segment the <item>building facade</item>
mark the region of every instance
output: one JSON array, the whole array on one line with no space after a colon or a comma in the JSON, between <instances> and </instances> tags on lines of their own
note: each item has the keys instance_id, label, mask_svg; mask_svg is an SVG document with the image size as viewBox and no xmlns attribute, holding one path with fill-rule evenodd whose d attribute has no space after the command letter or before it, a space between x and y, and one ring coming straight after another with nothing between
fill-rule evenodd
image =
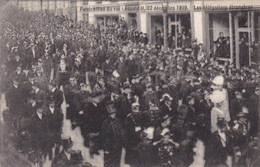
<instances>
[{"instance_id":1,"label":"building facade","mask_svg":"<svg viewBox=\"0 0 260 167\"><path fill-rule=\"evenodd\" d=\"M175 0L168 0L167 21L167 28L169 34L176 37L183 34L183 33L191 35L192 40L196 39L198 43L203 43L207 52L216 52L218 41L222 36L229 40L229 53L230 51L229 57L223 58L223 61L227 61L231 63L235 63L238 68L240 67L241 54L243 54L250 63L255 63L251 60L252 48L255 43L259 43L260 39L260 0ZM34 11L39 10L49 10L58 15L67 15L68 17L78 21L82 21L97 25L101 23L108 25L123 18L126 21L129 28L134 25L138 30L148 34L149 40L151 43L155 43L155 29L163 30L163 18L162 1L152 0L148 1L120 0L62 0L17 0L20 8L21 7L25 9ZM246 47L245 47L240 44L244 42ZM179 47L176 41L176 47Z\"/></svg>"}]
</instances>

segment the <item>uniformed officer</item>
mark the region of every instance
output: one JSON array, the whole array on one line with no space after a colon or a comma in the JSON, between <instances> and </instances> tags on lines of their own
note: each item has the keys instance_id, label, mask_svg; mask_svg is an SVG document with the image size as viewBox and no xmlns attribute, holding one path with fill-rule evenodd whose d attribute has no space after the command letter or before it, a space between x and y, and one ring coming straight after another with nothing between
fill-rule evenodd
<instances>
[{"instance_id":1,"label":"uniformed officer","mask_svg":"<svg viewBox=\"0 0 260 167\"><path fill-rule=\"evenodd\" d=\"M138 164L137 159L137 152L133 148L137 146L141 140L140 137L141 130L143 129L142 120L142 114L139 109L139 104L140 103L136 102L132 104L132 112L128 114L125 122L125 126L126 144L126 154L125 161L126 163L132 165L130 166L135 166Z\"/></svg>"},{"instance_id":2,"label":"uniformed officer","mask_svg":"<svg viewBox=\"0 0 260 167\"><path fill-rule=\"evenodd\" d=\"M175 167L179 166L178 156L178 152L179 144L171 140L171 136L170 132L168 128L164 128L161 134L163 136L161 141L160 141L157 143L156 143L158 151L159 159L159 166L166 167Z\"/></svg>"}]
</instances>

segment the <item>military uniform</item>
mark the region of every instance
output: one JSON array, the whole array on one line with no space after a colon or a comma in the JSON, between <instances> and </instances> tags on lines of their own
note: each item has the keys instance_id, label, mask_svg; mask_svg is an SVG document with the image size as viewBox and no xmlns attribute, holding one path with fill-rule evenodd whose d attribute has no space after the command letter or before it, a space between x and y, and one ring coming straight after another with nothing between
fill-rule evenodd
<instances>
[{"instance_id":1,"label":"military uniform","mask_svg":"<svg viewBox=\"0 0 260 167\"><path fill-rule=\"evenodd\" d=\"M126 154L125 161L127 164L134 165L134 166L138 164L137 159L137 153L133 148L137 146L141 139L140 138L140 134L143 127L142 124L142 113L138 112L133 112L129 114L128 114L125 122L125 126L126 144ZM140 127L139 128L139 129L136 128Z\"/></svg>"},{"instance_id":2,"label":"military uniform","mask_svg":"<svg viewBox=\"0 0 260 167\"><path fill-rule=\"evenodd\" d=\"M143 112L143 117L144 127L146 127L153 126L153 127L159 124L160 120L159 118L163 117L162 116L162 112L158 109L154 109L150 110L150 109Z\"/></svg>"},{"instance_id":3,"label":"military uniform","mask_svg":"<svg viewBox=\"0 0 260 167\"><path fill-rule=\"evenodd\" d=\"M175 166L177 167L176 156L177 158L178 153L177 149L173 143L169 142L170 143L164 143L162 142L157 145L158 148L159 162L160 165L158 166L167 167L175 167Z\"/></svg>"}]
</instances>

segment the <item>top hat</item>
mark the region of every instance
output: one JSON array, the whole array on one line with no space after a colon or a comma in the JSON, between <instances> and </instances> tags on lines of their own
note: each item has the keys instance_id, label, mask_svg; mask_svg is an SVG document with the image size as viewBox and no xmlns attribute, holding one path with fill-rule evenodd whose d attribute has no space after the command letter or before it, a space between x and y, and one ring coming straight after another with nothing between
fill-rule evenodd
<instances>
[{"instance_id":1,"label":"top hat","mask_svg":"<svg viewBox=\"0 0 260 167\"><path fill-rule=\"evenodd\" d=\"M226 122L224 118L220 118L220 116L217 121L217 126L222 129L223 128L227 127L226 126Z\"/></svg>"},{"instance_id":2,"label":"top hat","mask_svg":"<svg viewBox=\"0 0 260 167\"><path fill-rule=\"evenodd\" d=\"M57 82L55 80L51 80L50 85L55 86L57 85Z\"/></svg>"},{"instance_id":3,"label":"top hat","mask_svg":"<svg viewBox=\"0 0 260 167\"><path fill-rule=\"evenodd\" d=\"M71 153L71 157L70 162L73 164L81 164L83 162L83 158L82 154L80 150L76 150Z\"/></svg>"},{"instance_id":4,"label":"top hat","mask_svg":"<svg viewBox=\"0 0 260 167\"><path fill-rule=\"evenodd\" d=\"M70 137L62 137L62 144L64 149L68 149L72 147L73 143Z\"/></svg>"}]
</instances>

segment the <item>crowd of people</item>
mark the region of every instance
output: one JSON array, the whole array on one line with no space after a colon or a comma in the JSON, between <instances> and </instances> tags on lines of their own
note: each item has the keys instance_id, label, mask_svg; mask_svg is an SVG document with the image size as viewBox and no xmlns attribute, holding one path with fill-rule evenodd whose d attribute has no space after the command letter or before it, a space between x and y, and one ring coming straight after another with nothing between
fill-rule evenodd
<instances>
[{"instance_id":1,"label":"crowd of people","mask_svg":"<svg viewBox=\"0 0 260 167\"><path fill-rule=\"evenodd\" d=\"M147 34L143 34L135 29L131 30L125 29L124 24L114 23L110 26L102 25L96 27L82 22L75 22L64 16L56 16L47 12L31 12L20 9L7 8L12 15L1 20L1 93L5 95L8 110L3 111L4 123L13 135L15 146L18 151L28 155L32 163L40 162L43 157L53 159L52 167L75 166L79 165L92 166L87 163L82 163L82 156L80 152L72 149L73 142L69 136L62 136L62 126L64 118L69 119L73 128L80 127L85 146L89 148L91 155L99 154L100 149L104 151L104 167L120 167L122 147L126 149L125 163L133 167L150 167L154 166L175 167L188 166L193 163L194 147L197 140L203 141L205 148L205 166L225 166L237 164L246 165L245 155L250 155L244 150L259 148L251 143L257 139L259 130L259 82L260 76L258 71L247 67L236 69L233 64L220 65L212 56L199 56L199 47L194 40L193 46L190 50L167 48L150 44L147 39ZM66 103L66 115L63 115L61 104ZM62 144L63 150L58 150Z\"/></svg>"}]
</instances>

